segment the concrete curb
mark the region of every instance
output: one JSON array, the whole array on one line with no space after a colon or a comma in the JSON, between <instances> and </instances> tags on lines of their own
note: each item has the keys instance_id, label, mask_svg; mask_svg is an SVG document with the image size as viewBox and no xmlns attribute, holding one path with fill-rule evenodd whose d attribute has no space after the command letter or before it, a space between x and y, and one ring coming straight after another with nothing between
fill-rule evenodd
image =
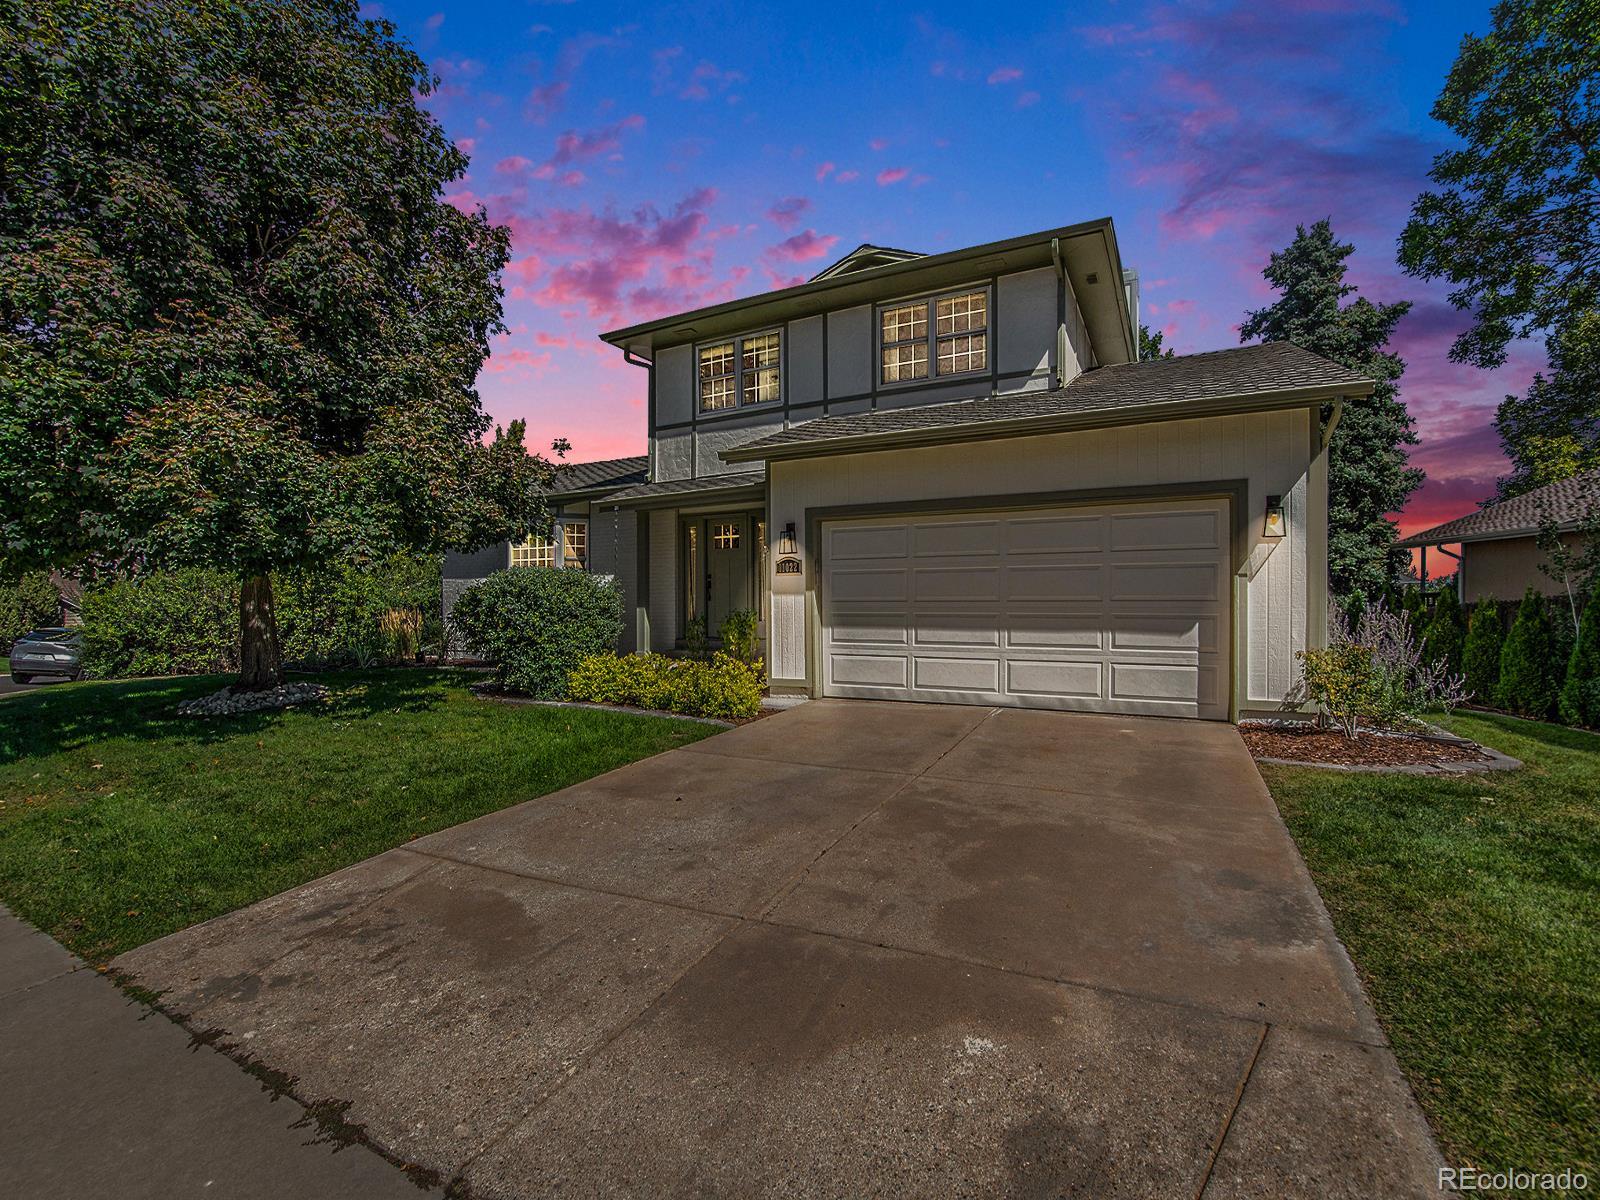
<instances>
[{"instance_id":1,"label":"concrete curb","mask_svg":"<svg viewBox=\"0 0 1600 1200\"><path fill-rule=\"evenodd\" d=\"M1262 764L1354 773L1420 775L1453 775L1522 769L1523 763L1488 746L1457 736L1437 726L1423 723L1428 732L1411 735L1419 739L1443 744L1468 747L1489 757L1488 762L1461 762L1441 764L1421 764L1399 765L1322 763L1272 757L1256 757L1255 762ZM1258 722L1268 726L1272 722Z\"/></svg>"}]
</instances>

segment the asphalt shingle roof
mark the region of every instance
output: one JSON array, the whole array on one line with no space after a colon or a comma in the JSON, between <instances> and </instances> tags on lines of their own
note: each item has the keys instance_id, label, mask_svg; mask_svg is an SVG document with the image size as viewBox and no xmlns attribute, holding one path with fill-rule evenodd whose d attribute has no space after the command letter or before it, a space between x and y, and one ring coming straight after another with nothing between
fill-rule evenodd
<instances>
[{"instance_id":1,"label":"asphalt shingle roof","mask_svg":"<svg viewBox=\"0 0 1600 1200\"><path fill-rule=\"evenodd\" d=\"M1592 470L1486 507L1411 536L1397 543L1403 548L1534 534L1547 517L1562 527L1577 525L1592 507L1600 504L1600 469Z\"/></svg>"},{"instance_id":2,"label":"asphalt shingle roof","mask_svg":"<svg viewBox=\"0 0 1600 1200\"><path fill-rule=\"evenodd\" d=\"M579 463L559 464L551 494L558 494L602 488L622 488L645 482L647 478L648 460L646 455Z\"/></svg>"},{"instance_id":3,"label":"asphalt shingle roof","mask_svg":"<svg viewBox=\"0 0 1600 1200\"><path fill-rule=\"evenodd\" d=\"M1371 391L1371 380L1290 343L1276 342L1145 362L1106 366L1079 375L1064 388L1006 395L990 394L958 402L826 417L799 424L746 444L738 449L777 449L836 439L973 425L1035 417L1054 417L1269 394L1295 389L1348 387L1357 395Z\"/></svg>"},{"instance_id":4,"label":"asphalt shingle roof","mask_svg":"<svg viewBox=\"0 0 1600 1200\"><path fill-rule=\"evenodd\" d=\"M764 471L730 473L646 483L606 497L607 502L646 499L662 496L690 493L726 491L763 485L766 477Z\"/></svg>"}]
</instances>

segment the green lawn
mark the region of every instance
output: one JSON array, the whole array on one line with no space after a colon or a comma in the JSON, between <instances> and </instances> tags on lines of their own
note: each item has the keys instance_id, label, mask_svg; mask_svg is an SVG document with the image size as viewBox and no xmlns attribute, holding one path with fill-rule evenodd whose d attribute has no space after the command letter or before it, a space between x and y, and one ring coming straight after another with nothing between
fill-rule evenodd
<instances>
[{"instance_id":1,"label":"green lawn","mask_svg":"<svg viewBox=\"0 0 1600 1200\"><path fill-rule=\"evenodd\" d=\"M1592 1183L1600 1174L1600 735L1509 718L1461 714L1440 723L1524 761L1523 771L1447 777L1348 774L1265 766L1263 772L1378 1010L1391 1041L1452 1163L1482 1168L1583 1169Z\"/></svg>"},{"instance_id":2,"label":"green lawn","mask_svg":"<svg viewBox=\"0 0 1600 1200\"><path fill-rule=\"evenodd\" d=\"M425 834L548 792L717 731L707 724L602 711L505 705L476 699L465 688L471 677L451 672L398 670L326 676L336 699L320 709L216 720L177 717L176 702L221 686L217 678L61 685L0 698L0 901L92 961L103 961L139 944L270 895Z\"/></svg>"}]
</instances>

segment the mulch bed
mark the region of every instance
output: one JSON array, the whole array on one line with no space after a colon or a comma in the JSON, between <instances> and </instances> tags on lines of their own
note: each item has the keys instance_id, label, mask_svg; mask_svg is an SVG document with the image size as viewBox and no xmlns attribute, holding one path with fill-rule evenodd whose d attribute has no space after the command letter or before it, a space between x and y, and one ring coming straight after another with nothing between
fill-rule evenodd
<instances>
[{"instance_id":1,"label":"mulch bed","mask_svg":"<svg viewBox=\"0 0 1600 1200\"><path fill-rule=\"evenodd\" d=\"M1362 732L1353 740L1346 738L1341 731L1306 726L1294 728L1241 725L1240 730L1248 748L1255 757L1294 761L1320 765L1445 767L1455 764L1489 762L1492 758L1474 747L1409 735Z\"/></svg>"}]
</instances>

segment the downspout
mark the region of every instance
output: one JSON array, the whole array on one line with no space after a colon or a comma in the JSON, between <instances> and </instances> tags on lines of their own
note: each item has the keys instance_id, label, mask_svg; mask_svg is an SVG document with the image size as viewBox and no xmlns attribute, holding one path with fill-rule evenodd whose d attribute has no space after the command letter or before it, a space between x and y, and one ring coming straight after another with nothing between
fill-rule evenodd
<instances>
[{"instance_id":1,"label":"downspout","mask_svg":"<svg viewBox=\"0 0 1600 1200\"><path fill-rule=\"evenodd\" d=\"M1435 547L1440 554L1456 561L1458 565L1456 573L1456 588L1458 600L1464 603L1464 567L1463 556L1449 551L1441 544Z\"/></svg>"},{"instance_id":2,"label":"downspout","mask_svg":"<svg viewBox=\"0 0 1600 1200\"><path fill-rule=\"evenodd\" d=\"M1065 365L1068 348L1066 325L1062 314L1058 313L1057 345L1056 350L1056 386L1063 389L1067 384ZM1069 286L1062 258L1059 237L1052 237L1051 242L1051 252L1053 264L1062 288L1066 290Z\"/></svg>"},{"instance_id":3,"label":"downspout","mask_svg":"<svg viewBox=\"0 0 1600 1200\"><path fill-rule=\"evenodd\" d=\"M636 356L631 349L624 347L624 361L628 364L645 369L647 373L647 397L650 431L647 460L647 481L656 479L654 454L655 450L653 400L654 402L654 361Z\"/></svg>"}]
</instances>

